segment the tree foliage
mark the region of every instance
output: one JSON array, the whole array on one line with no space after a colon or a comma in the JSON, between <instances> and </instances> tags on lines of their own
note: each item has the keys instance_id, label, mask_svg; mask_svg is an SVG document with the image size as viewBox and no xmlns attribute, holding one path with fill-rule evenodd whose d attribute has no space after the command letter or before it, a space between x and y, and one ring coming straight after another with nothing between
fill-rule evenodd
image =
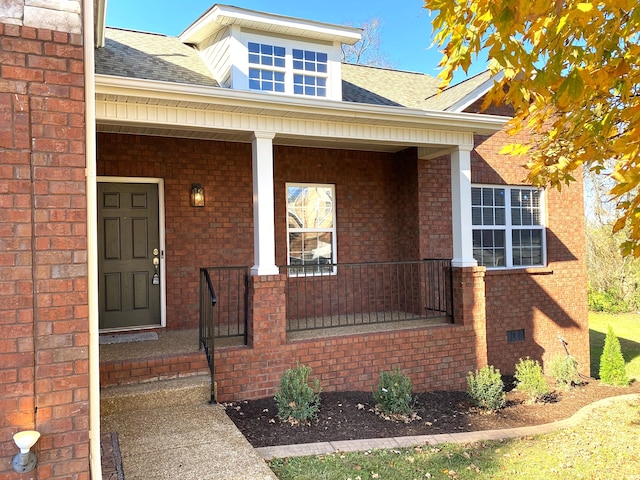
<instances>
[{"instance_id":1,"label":"tree foliage","mask_svg":"<svg viewBox=\"0 0 640 480\"><path fill-rule=\"evenodd\" d=\"M516 133L526 128L536 134L530 145L513 144L503 149L503 153L528 156L529 180L537 186L550 185L560 188L571 182L581 165L599 174L607 162L614 164L610 174L614 183L610 191L613 198L619 199L614 231L629 229L629 237L622 245L625 254L640 255L640 7L636 0L564 0L425 0L424 7L435 13L432 20L436 44L444 48L440 75L446 87L457 68L468 69L474 57L487 53L491 72L497 75L494 87L484 104L507 102L513 106L515 113L509 132Z\"/></svg>"}]
</instances>

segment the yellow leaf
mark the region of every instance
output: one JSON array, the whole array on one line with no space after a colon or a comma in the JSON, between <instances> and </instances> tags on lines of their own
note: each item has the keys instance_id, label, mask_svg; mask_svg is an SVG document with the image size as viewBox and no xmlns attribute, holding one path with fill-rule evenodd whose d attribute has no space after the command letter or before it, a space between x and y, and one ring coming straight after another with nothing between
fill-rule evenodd
<instances>
[{"instance_id":1,"label":"yellow leaf","mask_svg":"<svg viewBox=\"0 0 640 480\"><path fill-rule=\"evenodd\" d=\"M613 233L615 233L621 230L625 227L626 223L626 218L622 217L623 218L619 218L614 225L613 229Z\"/></svg>"},{"instance_id":2,"label":"yellow leaf","mask_svg":"<svg viewBox=\"0 0 640 480\"><path fill-rule=\"evenodd\" d=\"M578 3L576 6L577 9L585 13L591 11L593 8L593 4L591 3Z\"/></svg>"}]
</instances>

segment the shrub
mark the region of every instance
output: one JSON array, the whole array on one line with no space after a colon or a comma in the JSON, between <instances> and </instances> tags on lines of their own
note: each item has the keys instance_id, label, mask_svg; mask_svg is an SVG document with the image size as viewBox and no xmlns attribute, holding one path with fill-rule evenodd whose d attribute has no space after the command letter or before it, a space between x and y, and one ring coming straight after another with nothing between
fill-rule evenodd
<instances>
[{"instance_id":1,"label":"shrub","mask_svg":"<svg viewBox=\"0 0 640 480\"><path fill-rule=\"evenodd\" d=\"M546 380L543 375L542 369L538 361L526 357L526 359L520 359L516 367L515 377L517 381L517 389L527 395L529 402L534 402L541 401L544 397L550 393L550 389Z\"/></svg>"},{"instance_id":2,"label":"shrub","mask_svg":"<svg viewBox=\"0 0 640 480\"><path fill-rule=\"evenodd\" d=\"M600 367L599 372L600 380L607 385L620 386L628 386L630 381L626 373L625 361L621 351L620 343L618 339L615 335L611 326L609 325L602 354L600 358Z\"/></svg>"},{"instance_id":3,"label":"shrub","mask_svg":"<svg viewBox=\"0 0 640 480\"><path fill-rule=\"evenodd\" d=\"M491 366L486 366L481 369L474 372L469 372L467 379L467 392L471 397L477 406L493 411L498 410L504 406L506 402L506 396L504 390L504 384L501 378L500 371Z\"/></svg>"},{"instance_id":4,"label":"shrub","mask_svg":"<svg viewBox=\"0 0 640 480\"><path fill-rule=\"evenodd\" d=\"M412 413L413 409L412 384L411 379L406 375L402 373L400 369L394 368L391 372L387 371L381 371L380 376L379 383L376 390L373 393L373 398L375 403L384 413L389 414L408 415Z\"/></svg>"},{"instance_id":5,"label":"shrub","mask_svg":"<svg viewBox=\"0 0 640 480\"><path fill-rule=\"evenodd\" d=\"M569 388L574 385L579 383L578 361L575 358L569 355L559 355L552 360L551 367L551 372L558 385L564 388Z\"/></svg>"},{"instance_id":6,"label":"shrub","mask_svg":"<svg viewBox=\"0 0 640 480\"><path fill-rule=\"evenodd\" d=\"M296 422L308 422L315 417L320 407L320 389L319 380L315 380L313 388L309 385L309 376L311 371L310 367L298 364L295 368L286 370L282 375L280 386L274 397L277 406L278 416L281 420L288 420Z\"/></svg>"},{"instance_id":7,"label":"shrub","mask_svg":"<svg viewBox=\"0 0 640 480\"><path fill-rule=\"evenodd\" d=\"M635 307L626 300L614 289L610 289L605 291L597 290L589 290L588 297L589 310L594 311L612 313L622 313L631 311Z\"/></svg>"}]
</instances>

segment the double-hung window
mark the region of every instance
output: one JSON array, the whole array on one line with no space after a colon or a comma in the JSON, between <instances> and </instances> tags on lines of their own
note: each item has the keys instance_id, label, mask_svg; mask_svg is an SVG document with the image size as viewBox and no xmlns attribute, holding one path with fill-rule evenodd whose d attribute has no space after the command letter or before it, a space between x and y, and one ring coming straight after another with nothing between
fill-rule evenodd
<instances>
[{"instance_id":1,"label":"double-hung window","mask_svg":"<svg viewBox=\"0 0 640 480\"><path fill-rule=\"evenodd\" d=\"M334 272L335 254L335 198L333 185L297 184L287 184L288 248L289 265L300 267L289 269L291 275L302 275L330 273Z\"/></svg>"},{"instance_id":2,"label":"double-hung window","mask_svg":"<svg viewBox=\"0 0 640 480\"><path fill-rule=\"evenodd\" d=\"M479 264L490 268L504 268L542 266L546 263L543 190L530 187L500 186L472 186L472 197L473 253Z\"/></svg>"},{"instance_id":3,"label":"double-hung window","mask_svg":"<svg viewBox=\"0 0 640 480\"><path fill-rule=\"evenodd\" d=\"M248 43L249 67L249 88L253 90L269 91L274 92L285 92L285 48L273 45L250 42Z\"/></svg>"},{"instance_id":4,"label":"double-hung window","mask_svg":"<svg viewBox=\"0 0 640 480\"><path fill-rule=\"evenodd\" d=\"M327 93L327 69L328 55L324 53L298 49L292 49L294 77L294 94L321 97L326 97Z\"/></svg>"}]
</instances>

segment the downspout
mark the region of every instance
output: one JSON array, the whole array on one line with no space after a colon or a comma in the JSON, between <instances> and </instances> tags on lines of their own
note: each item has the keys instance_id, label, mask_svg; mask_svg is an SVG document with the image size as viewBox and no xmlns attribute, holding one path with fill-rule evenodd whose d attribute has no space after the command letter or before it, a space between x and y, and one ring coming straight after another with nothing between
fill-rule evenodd
<instances>
[{"instance_id":1,"label":"downspout","mask_svg":"<svg viewBox=\"0 0 640 480\"><path fill-rule=\"evenodd\" d=\"M100 405L99 360L98 289L97 282L98 278L97 239L97 194L96 171L96 134L94 48L94 0L83 0L83 35L84 57L85 93L85 127L86 131L85 146L86 167L87 233L88 316L89 326L89 422L90 470L92 479L97 480L102 479L100 443Z\"/></svg>"}]
</instances>

